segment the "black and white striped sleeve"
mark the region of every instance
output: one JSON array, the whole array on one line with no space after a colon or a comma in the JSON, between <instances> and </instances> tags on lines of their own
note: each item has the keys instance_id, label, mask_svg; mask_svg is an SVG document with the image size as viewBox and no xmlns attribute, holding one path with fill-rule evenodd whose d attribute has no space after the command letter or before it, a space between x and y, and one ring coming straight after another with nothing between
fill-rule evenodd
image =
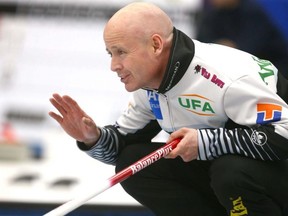
<instances>
[{"instance_id":1,"label":"black and white striped sleeve","mask_svg":"<svg viewBox=\"0 0 288 216\"><path fill-rule=\"evenodd\" d=\"M228 129L224 128L210 129L198 129L198 142L199 146L198 151L199 153L198 160L212 160L219 157L223 155L232 154L242 155L243 156L261 160L283 160L288 158L288 140L274 132L274 128L271 126L258 126L248 129L240 128Z\"/></svg>"},{"instance_id":2,"label":"black and white striped sleeve","mask_svg":"<svg viewBox=\"0 0 288 216\"><path fill-rule=\"evenodd\" d=\"M121 148L122 144L123 143L119 140L119 136L116 131L116 130L112 129L112 127L103 127L99 128L101 132L101 135L99 139L96 144L89 149L85 148L85 144L82 143L77 141L77 144L80 149L86 152L89 156L107 164L115 165L116 162L118 157L118 154Z\"/></svg>"}]
</instances>

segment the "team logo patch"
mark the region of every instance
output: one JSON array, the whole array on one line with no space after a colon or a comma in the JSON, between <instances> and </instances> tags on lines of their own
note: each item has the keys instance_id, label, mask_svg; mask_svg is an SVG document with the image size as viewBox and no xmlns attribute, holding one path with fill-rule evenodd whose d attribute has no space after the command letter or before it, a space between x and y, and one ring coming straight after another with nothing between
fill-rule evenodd
<instances>
[{"instance_id":1,"label":"team logo patch","mask_svg":"<svg viewBox=\"0 0 288 216\"><path fill-rule=\"evenodd\" d=\"M159 95L155 92L151 91L147 91L148 98L149 100L150 106L154 115L156 118L157 119L162 120L163 118L162 113L160 107L159 99Z\"/></svg>"},{"instance_id":2,"label":"team logo patch","mask_svg":"<svg viewBox=\"0 0 288 216\"><path fill-rule=\"evenodd\" d=\"M214 116L215 114L214 107L213 109L214 103L214 102L207 98L200 95L194 94L184 94L179 96L178 98L178 102L180 106L186 109L186 110L198 115L205 116Z\"/></svg>"},{"instance_id":3,"label":"team logo patch","mask_svg":"<svg viewBox=\"0 0 288 216\"><path fill-rule=\"evenodd\" d=\"M259 124L266 124L272 122L278 121L281 120L282 111L282 107L278 105L274 104L257 104L257 118L256 123Z\"/></svg>"},{"instance_id":4,"label":"team logo patch","mask_svg":"<svg viewBox=\"0 0 288 216\"><path fill-rule=\"evenodd\" d=\"M253 133L251 135L251 140L255 145L262 146L266 144L267 142L267 137L265 133L260 131L253 131Z\"/></svg>"}]
</instances>

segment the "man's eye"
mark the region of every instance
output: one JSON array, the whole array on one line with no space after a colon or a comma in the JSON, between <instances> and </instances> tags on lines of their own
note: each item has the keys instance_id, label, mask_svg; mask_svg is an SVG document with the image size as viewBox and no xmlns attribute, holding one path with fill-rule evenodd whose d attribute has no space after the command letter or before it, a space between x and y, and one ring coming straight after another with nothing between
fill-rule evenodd
<instances>
[{"instance_id":1,"label":"man's eye","mask_svg":"<svg viewBox=\"0 0 288 216\"><path fill-rule=\"evenodd\" d=\"M112 57L112 53L111 52L107 52L110 57Z\"/></svg>"},{"instance_id":2,"label":"man's eye","mask_svg":"<svg viewBox=\"0 0 288 216\"><path fill-rule=\"evenodd\" d=\"M121 55L125 53L123 50L118 50L118 54Z\"/></svg>"}]
</instances>

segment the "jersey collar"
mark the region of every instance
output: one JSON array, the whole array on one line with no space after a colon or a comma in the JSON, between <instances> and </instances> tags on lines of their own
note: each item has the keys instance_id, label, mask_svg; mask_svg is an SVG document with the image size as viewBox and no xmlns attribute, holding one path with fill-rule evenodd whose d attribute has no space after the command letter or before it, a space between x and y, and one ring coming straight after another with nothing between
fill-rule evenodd
<instances>
[{"instance_id":1,"label":"jersey collar","mask_svg":"<svg viewBox=\"0 0 288 216\"><path fill-rule=\"evenodd\" d=\"M194 56L195 51L195 47L194 43L191 38L190 38L185 34L179 30L174 27L173 32L173 40L169 59L163 79L158 90L158 93L162 93L162 94L168 91L172 88L178 83L185 73L191 62Z\"/></svg>"}]
</instances>

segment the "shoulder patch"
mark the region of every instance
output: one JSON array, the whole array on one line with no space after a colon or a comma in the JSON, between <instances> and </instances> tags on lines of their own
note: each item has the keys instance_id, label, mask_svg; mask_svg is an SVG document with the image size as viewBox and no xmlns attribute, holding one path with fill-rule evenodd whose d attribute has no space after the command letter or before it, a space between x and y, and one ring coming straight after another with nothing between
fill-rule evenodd
<instances>
[{"instance_id":1,"label":"shoulder patch","mask_svg":"<svg viewBox=\"0 0 288 216\"><path fill-rule=\"evenodd\" d=\"M266 124L272 122L278 121L281 120L282 111L282 107L278 105L274 104L257 104L257 118L256 123L259 124Z\"/></svg>"}]
</instances>

